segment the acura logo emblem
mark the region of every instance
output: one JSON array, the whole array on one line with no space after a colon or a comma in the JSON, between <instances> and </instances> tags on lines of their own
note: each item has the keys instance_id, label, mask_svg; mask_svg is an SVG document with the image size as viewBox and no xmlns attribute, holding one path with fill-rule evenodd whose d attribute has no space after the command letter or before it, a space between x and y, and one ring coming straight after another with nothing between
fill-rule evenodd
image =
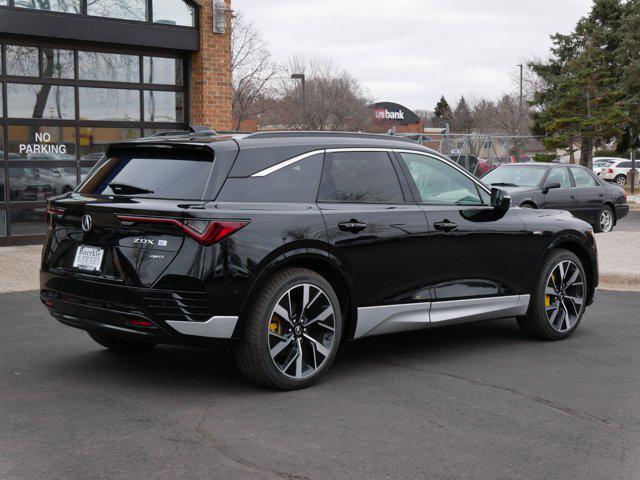
<instances>
[{"instance_id":1,"label":"acura logo emblem","mask_svg":"<svg viewBox=\"0 0 640 480\"><path fill-rule=\"evenodd\" d=\"M92 226L92 217L89 215L83 215L81 222L82 228L85 232L89 232L91 230Z\"/></svg>"}]
</instances>

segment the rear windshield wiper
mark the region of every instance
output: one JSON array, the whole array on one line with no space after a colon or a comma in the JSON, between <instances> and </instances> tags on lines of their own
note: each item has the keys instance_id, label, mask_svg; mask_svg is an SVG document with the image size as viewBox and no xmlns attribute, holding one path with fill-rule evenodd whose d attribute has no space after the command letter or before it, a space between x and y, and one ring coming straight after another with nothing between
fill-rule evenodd
<instances>
[{"instance_id":1,"label":"rear windshield wiper","mask_svg":"<svg viewBox=\"0 0 640 480\"><path fill-rule=\"evenodd\" d=\"M153 191L145 188L127 184L121 183L110 183L109 186L115 194L129 195L144 194L150 194L154 193Z\"/></svg>"},{"instance_id":2,"label":"rear windshield wiper","mask_svg":"<svg viewBox=\"0 0 640 480\"><path fill-rule=\"evenodd\" d=\"M516 187L519 185L512 183L503 182L499 182L497 183L491 183L491 185L501 186L510 187Z\"/></svg>"}]
</instances>

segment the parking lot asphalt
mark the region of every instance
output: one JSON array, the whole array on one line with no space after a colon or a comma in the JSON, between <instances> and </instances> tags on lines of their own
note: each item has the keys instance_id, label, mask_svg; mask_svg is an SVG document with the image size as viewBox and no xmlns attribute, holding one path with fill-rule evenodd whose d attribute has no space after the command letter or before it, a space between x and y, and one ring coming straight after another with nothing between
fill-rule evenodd
<instances>
[{"instance_id":1,"label":"parking lot asphalt","mask_svg":"<svg viewBox=\"0 0 640 480\"><path fill-rule=\"evenodd\" d=\"M286 393L264 390L245 381L226 352L164 347L140 356L116 355L103 350L84 333L58 324L44 311L35 292L0 294L0 478L4 480L139 479L323 479L346 478L387 479L549 479L640 478L640 330L638 293L600 291L577 333L565 342L550 343L528 340L511 319L363 340L348 345L324 379L312 389Z\"/></svg>"},{"instance_id":2,"label":"parking lot asphalt","mask_svg":"<svg viewBox=\"0 0 640 480\"><path fill-rule=\"evenodd\" d=\"M616 227L614 231L640 231L640 208L630 210L629 215L621 220Z\"/></svg>"}]
</instances>

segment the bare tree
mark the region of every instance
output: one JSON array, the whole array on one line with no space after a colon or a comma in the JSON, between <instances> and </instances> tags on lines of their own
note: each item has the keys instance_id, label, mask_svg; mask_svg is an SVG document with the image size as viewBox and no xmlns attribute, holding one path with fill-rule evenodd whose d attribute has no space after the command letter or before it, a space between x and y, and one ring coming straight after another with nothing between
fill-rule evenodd
<instances>
[{"instance_id":1,"label":"bare tree","mask_svg":"<svg viewBox=\"0 0 640 480\"><path fill-rule=\"evenodd\" d=\"M520 109L519 94L506 94L496 103L496 111L495 124L497 131L505 135L512 136L522 136L529 135L532 124L530 110L525 102ZM512 148L510 153L514 155L519 155L527 140L522 138L515 138L512 142Z\"/></svg>"},{"instance_id":2,"label":"bare tree","mask_svg":"<svg viewBox=\"0 0 640 480\"><path fill-rule=\"evenodd\" d=\"M294 57L291 61L290 72L304 75L305 83L288 80L282 83L282 99L278 108L279 123L295 129L312 130L355 131L365 130L372 120L372 114L369 106L371 102L365 90L359 82L345 71L338 70L332 62L325 58L316 58L308 60L303 57Z\"/></svg>"},{"instance_id":3,"label":"bare tree","mask_svg":"<svg viewBox=\"0 0 640 480\"><path fill-rule=\"evenodd\" d=\"M275 92L274 87L276 78L285 70L272 60L267 44L253 24L246 21L240 12L232 19L232 64L231 62L233 93L233 112L235 129L238 130L242 121L265 112L274 106L273 96Z\"/></svg>"}]
</instances>

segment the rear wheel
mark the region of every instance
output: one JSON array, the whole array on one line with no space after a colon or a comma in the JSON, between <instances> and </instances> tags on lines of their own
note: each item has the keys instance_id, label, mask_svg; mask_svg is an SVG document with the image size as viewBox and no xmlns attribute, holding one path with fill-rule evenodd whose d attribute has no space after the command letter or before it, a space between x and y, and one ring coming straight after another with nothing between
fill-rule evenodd
<instances>
[{"instance_id":1,"label":"rear wheel","mask_svg":"<svg viewBox=\"0 0 640 480\"><path fill-rule=\"evenodd\" d=\"M613 211L609 206L604 206L600 212L598 216L598 220L594 226L595 231L604 233L612 231L615 223L615 219Z\"/></svg>"},{"instance_id":2,"label":"rear wheel","mask_svg":"<svg viewBox=\"0 0 640 480\"><path fill-rule=\"evenodd\" d=\"M626 176L624 175L619 175L615 177L614 181L618 186L623 187L626 185L627 181Z\"/></svg>"},{"instance_id":3,"label":"rear wheel","mask_svg":"<svg viewBox=\"0 0 640 480\"><path fill-rule=\"evenodd\" d=\"M235 353L236 361L243 374L253 382L272 388L291 390L306 387L316 382L327 370L333 361L340 343L342 331L342 319L339 301L329 282L317 273L306 269L293 268L282 271L272 277L257 296L245 324L243 339Z\"/></svg>"},{"instance_id":4,"label":"rear wheel","mask_svg":"<svg viewBox=\"0 0 640 480\"><path fill-rule=\"evenodd\" d=\"M524 203L519 206L522 208L536 209L534 208L536 208L534 204L527 202Z\"/></svg>"},{"instance_id":5,"label":"rear wheel","mask_svg":"<svg viewBox=\"0 0 640 480\"><path fill-rule=\"evenodd\" d=\"M157 345L156 343L139 342L130 340L123 339L106 334L100 333L93 331L87 331L88 335L96 342L107 349L120 353L140 353L149 351Z\"/></svg>"},{"instance_id":6,"label":"rear wheel","mask_svg":"<svg viewBox=\"0 0 640 480\"><path fill-rule=\"evenodd\" d=\"M534 337L546 340L559 340L569 337L577 328L585 311L587 287L585 271L580 259L570 251L559 249L549 253L545 258L537 277L530 305L529 312L526 317L518 319L518 324L525 332Z\"/></svg>"}]
</instances>

